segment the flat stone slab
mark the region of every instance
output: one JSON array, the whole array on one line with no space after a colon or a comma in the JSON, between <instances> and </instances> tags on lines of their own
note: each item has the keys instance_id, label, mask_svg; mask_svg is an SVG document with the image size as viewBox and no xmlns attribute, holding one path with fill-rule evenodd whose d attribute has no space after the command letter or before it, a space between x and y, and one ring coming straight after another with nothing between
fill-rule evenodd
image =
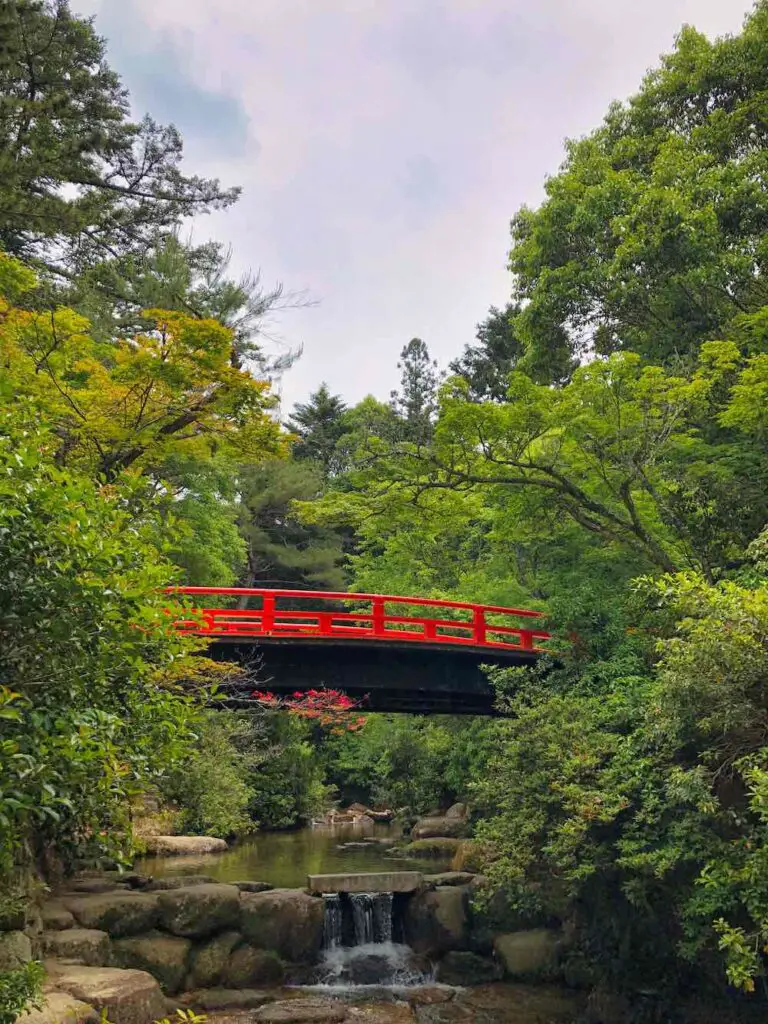
<instances>
[{"instance_id":1,"label":"flat stone slab","mask_svg":"<svg viewBox=\"0 0 768 1024\"><path fill-rule=\"evenodd\" d=\"M224 839L211 837L189 836L150 836L145 839L147 853L161 856L182 855L195 855L225 852L228 848L228 844Z\"/></svg>"},{"instance_id":2,"label":"flat stone slab","mask_svg":"<svg viewBox=\"0 0 768 1024\"><path fill-rule=\"evenodd\" d=\"M424 878L421 872L411 871L396 871L392 872L308 875L308 888L314 893L353 893L386 892L407 893L417 891L423 884Z\"/></svg>"}]
</instances>

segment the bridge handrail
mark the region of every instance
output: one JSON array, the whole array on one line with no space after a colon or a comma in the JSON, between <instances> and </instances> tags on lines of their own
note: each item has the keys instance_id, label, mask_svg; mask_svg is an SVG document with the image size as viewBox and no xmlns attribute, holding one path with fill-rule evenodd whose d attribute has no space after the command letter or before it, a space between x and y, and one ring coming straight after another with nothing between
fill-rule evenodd
<instances>
[{"instance_id":1,"label":"bridge handrail","mask_svg":"<svg viewBox=\"0 0 768 1024\"><path fill-rule=\"evenodd\" d=\"M194 595L199 594L242 596L268 596L292 598L305 598L322 600L369 601L378 601L435 607L445 607L472 611L480 609L484 612L538 618L545 614L540 611L449 600L408 596L361 593L295 590L264 588L244 588L181 586L166 587L166 592Z\"/></svg>"},{"instance_id":2,"label":"bridge handrail","mask_svg":"<svg viewBox=\"0 0 768 1024\"><path fill-rule=\"evenodd\" d=\"M549 632L520 625L504 625L488 621L488 614L538 619L544 614L538 611L439 599L398 595L258 588L174 586L165 589L167 593L193 597L206 596L259 597L262 603L257 609L196 607L197 620L178 619L175 626L181 631L216 637L258 637L288 639L378 640L427 644L460 645L540 653L545 650L535 642L550 639ZM277 607L278 598L369 604L369 610L340 611L333 609L285 609ZM431 618L421 615L401 615L387 613L386 604L453 609L470 613L470 619Z\"/></svg>"}]
</instances>

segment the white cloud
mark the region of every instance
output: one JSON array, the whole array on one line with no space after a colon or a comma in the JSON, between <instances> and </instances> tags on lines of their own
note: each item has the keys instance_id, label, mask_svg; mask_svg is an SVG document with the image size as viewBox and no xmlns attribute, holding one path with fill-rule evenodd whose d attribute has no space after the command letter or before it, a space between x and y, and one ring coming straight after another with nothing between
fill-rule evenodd
<instances>
[{"instance_id":1,"label":"white cloud","mask_svg":"<svg viewBox=\"0 0 768 1024\"><path fill-rule=\"evenodd\" d=\"M537 0L396 0L172 0L134 0L141 34L172 39L188 74L201 88L225 93L240 102L250 120L246 150L233 158L187 137L193 169L244 185L244 198L235 210L206 219L199 230L232 242L239 265L261 266L267 279L281 278L289 288L309 288L321 305L285 315L281 329L287 340L304 343L305 355L285 380L286 405L303 397L323 379L352 401L371 391L385 397L396 382L396 354L412 335L422 336L443 364L458 353L491 303L503 303L510 287L505 269L509 218L522 203L537 203L545 175L558 168L564 138L584 133L599 122L610 100L631 93L686 20L711 35L738 30L750 0ZM123 0L81 0L104 9ZM117 65L130 87L132 68Z\"/></svg>"}]
</instances>

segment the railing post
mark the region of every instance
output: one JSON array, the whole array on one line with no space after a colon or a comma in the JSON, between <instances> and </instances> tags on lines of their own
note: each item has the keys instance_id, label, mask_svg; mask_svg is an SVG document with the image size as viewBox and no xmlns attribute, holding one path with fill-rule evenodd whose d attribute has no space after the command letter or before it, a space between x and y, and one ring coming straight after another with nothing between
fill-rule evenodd
<instances>
[{"instance_id":1,"label":"railing post","mask_svg":"<svg viewBox=\"0 0 768 1024\"><path fill-rule=\"evenodd\" d=\"M484 609L475 607L473 611L474 639L476 644L486 644L486 625Z\"/></svg>"},{"instance_id":2,"label":"railing post","mask_svg":"<svg viewBox=\"0 0 768 1024\"><path fill-rule=\"evenodd\" d=\"M262 632L265 634L271 633L274 627L275 607L275 597L272 595L264 595L262 599L262 620L261 618Z\"/></svg>"},{"instance_id":3,"label":"railing post","mask_svg":"<svg viewBox=\"0 0 768 1024\"><path fill-rule=\"evenodd\" d=\"M385 605L382 598L376 597L372 599L372 624L374 636L384 636L386 631L385 628Z\"/></svg>"},{"instance_id":4,"label":"railing post","mask_svg":"<svg viewBox=\"0 0 768 1024\"><path fill-rule=\"evenodd\" d=\"M534 650L533 635L530 630L520 629L519 633L520 639L520 646L522 650L530 651Z\"/></svg>"}]
</instances>

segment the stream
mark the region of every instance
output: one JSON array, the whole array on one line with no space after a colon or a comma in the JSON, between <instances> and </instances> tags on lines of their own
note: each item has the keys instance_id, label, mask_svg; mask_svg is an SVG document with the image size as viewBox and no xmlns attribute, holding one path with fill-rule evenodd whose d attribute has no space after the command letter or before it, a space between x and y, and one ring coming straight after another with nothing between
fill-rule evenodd
<instances>
[{"instance_id":1,"label":"stream","mask_svg":"<svg viewBox=\"0 0 768 1024\"><path fill-rule=\"evenodd\" d=\"M197 856L140 858L135 865L136 871L157 877L190 874L206 874L221 882L248 881L266 882L277 888L303 888L307 883L307 874L416 870L431 873L447 870L449 863L435 860L416 860L394 856L390 851L402 834L397 825L346 825L318 826L280 832L259 832L236 843L225 853Z\"/></svg>"}]
</instances>

